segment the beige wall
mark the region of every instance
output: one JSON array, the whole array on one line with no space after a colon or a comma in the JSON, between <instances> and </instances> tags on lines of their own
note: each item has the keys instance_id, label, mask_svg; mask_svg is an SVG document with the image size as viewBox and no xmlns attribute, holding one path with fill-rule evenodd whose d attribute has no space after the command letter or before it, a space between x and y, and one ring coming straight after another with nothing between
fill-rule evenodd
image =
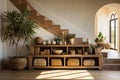
<instances>
[{"instance_id":1,"label":"beige wall","mask_svg":"<svg viewBox=\"0 0 120 80\"><path fill-rule=\"evenodd\" d=\"M120 2L120 0L29 0L29 1L34 7L35 8L41 13L44 15L45 15L51 19L55 21L54 22L61 25L63 27L61 28L66 28L70 29L71 34L72 33L76 33L78 35L76 36L83 37L85 41L87 39L85 38L90 38L93 42L95 37L94 38L95 33L94 28L94 23L95 15L98 9L105 4L113 2Z\"/></svg>"},{"instance_id":2,"label":"beige wall","mask_svg":"<svg viewBox=\"0 0 120 80\"><path fill-rule=\"evenodd\" d=\"M1 30L1 25L2 27L1 20L1 16L2 12L6 10L6 4L7 6L6 2L8 1L4 0L0 0L0 32ZM0 69L1 67L1 60L7 55L3 54L5 51L3 45L3 44L0 39ZM1 34L0 33L0 35L1 35Z\"/></svg>"}]
</instances>

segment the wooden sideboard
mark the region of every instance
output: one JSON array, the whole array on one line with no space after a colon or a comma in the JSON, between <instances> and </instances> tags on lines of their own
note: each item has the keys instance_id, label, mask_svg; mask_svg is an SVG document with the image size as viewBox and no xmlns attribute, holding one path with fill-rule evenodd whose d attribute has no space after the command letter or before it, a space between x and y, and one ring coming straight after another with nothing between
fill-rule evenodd
<instances>
[{"instance_id":1,"label":"wooden sideboard","mask_svg":"<svg viewBox=\"0 0 120 80\"><path fill-rule=\"evenodd\" d=\"M30 52L28 60L29 60L29 69L40 68L47 68L51 69L52 67L52 69L57 68L69 68L74 69L72 68L85 69L97 69L101 70L102 68L102 62L103 58L102 54L90 53L89 54L88 48L89 50L89 45L88 45L82 44L84 45L34 45L32 51L33 52ZM53 51L54 49L63 50L62 54L55 54Z\"/></svg>"}]
</instances>

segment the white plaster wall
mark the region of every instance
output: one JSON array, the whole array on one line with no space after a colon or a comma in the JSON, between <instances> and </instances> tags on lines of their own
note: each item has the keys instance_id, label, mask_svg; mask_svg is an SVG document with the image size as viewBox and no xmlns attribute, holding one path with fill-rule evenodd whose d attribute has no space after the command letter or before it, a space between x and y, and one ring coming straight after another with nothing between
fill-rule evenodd
<instances>
[{"instance_id":1,"label":"white plaster wall","mask_svg":"<svg viewBox=\"0 0 120 80\"><path fill-rule=\"evenodd\" d=\"M98 9L104 5L108 3L115 2L120 2L120 0L28 0L34 8L40 12L42 14L53 20L55 23L59 24L64 28L70 29L71 34L72 33L76 33L77 35L77 36L81 37L85 40L87 39L85 38L90 38L92 42L93 42L95 38L94 34L95 35L94 25L95 23L94 24L95 15Z\"/></svg>"},{"instance_id":2,"label":"white plaster wall","mask_svg":"<svg viewBox=\"0 0 120 80\"><path fill-rule=\"evenodd\" d=\"M1 16L2 12L6 10L6 7L7 3L6 5L7 0L0 0L0 32L1 30L1 25L2 27L1 20ZM4 49L3 44L0 39L0 69L1 67L1 61L4 57L5 56L4 51L5 53ZM1 37L1 32L0 35Z\"/></svg>"},{"instance_id":3,"label":"white plaster wall","mask_svg":"<svg viewBox=\"0 0 120 80\"><path fill-rule=\"evenodd\" d=\"M109 8L103 7L100 9L99 8L99 12L98 10L96 17L97 16L98 25L97 23L98 34L100 32L104 33L103 34L105 38L106 36L106 41L109 42L109 19L110 21L109 14Z\"/></svg>"}]
</instances>

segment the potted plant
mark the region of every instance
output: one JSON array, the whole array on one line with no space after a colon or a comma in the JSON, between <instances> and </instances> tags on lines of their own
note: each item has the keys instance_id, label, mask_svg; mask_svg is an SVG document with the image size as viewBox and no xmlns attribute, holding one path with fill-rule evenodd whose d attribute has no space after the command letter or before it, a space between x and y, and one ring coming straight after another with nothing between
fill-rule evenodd
<instances>
[{"instance_id":1,"label":"potted plant","mask_svg":"<svg viewBox=\"0 0 120 80\"><path fill-rule=\"evenodd\" d=\"M103 32L99 32L99 33L96 39L95 40L96 43L100 45L105 44L105 38L102 33Z\"/></svg>"},{"instance_id":2,"label":"potted plant","mask_svg":"<svg viewBox=\"0 0 120 80\"><path fill-rule=\"evenodd\" d=\"M29 11L26 9L21 9L20 12L16 11L9 11L9 10L4 12L4 18L7 24L4 27L6 28L3 28L2 35L1 39L2 39L3 42L6 42L10 44L8 45L15 46L16 48L16 56L12 57L9 59L9 63L12 68L12 69L21 70L19 69L24 69L26 67L27 63L27 59L25 57L21 57L20 54L22 50L19 45L22 44L24 45L26 43L30 40L31 40L34 34L35 34L34 29L38 27L33 21L28 18L29 16Z\"/></svg>"},{"instance_id":3,"label":"potted plant","mask_svg":"<svg viewBox=\"0 0 120 80\"><path fill-rule=\"evenodd\" d=\"M55 43L59 45L62 41L61 37L57 37L59 36L55 37L54 41L55 41L57 42Z\"/></svg>"},{"instance_id":4,"label":"potted plant","mask_svg":"<svg viewBox=\"0 0 120 80\"><path fill-rule=\"evenodd\" d=\"M68 34L66 37L68 44L69 44L73 45L74 43L75 38L75 34Z\"/></svg>"}]
</instances>

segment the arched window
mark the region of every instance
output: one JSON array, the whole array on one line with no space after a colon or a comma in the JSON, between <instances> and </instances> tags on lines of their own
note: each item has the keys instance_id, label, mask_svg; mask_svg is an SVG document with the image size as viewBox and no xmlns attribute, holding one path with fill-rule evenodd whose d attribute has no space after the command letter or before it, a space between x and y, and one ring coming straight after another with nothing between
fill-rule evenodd
<instances>
[{"instance_id":1,"label":"arched window","mask_svg":"<svg viewBox=\"0 0 120 80\"><path fill-rule=\"evenodd\" d=\"M109 35L110 39L109 38L111 45L112 43L112 48L117 49L117 23L118 17L117 19L117 14L113 14L115 13L111 14L110 21L110 27L109 31L110 37Z\"/></svg>"}]
</instances>

